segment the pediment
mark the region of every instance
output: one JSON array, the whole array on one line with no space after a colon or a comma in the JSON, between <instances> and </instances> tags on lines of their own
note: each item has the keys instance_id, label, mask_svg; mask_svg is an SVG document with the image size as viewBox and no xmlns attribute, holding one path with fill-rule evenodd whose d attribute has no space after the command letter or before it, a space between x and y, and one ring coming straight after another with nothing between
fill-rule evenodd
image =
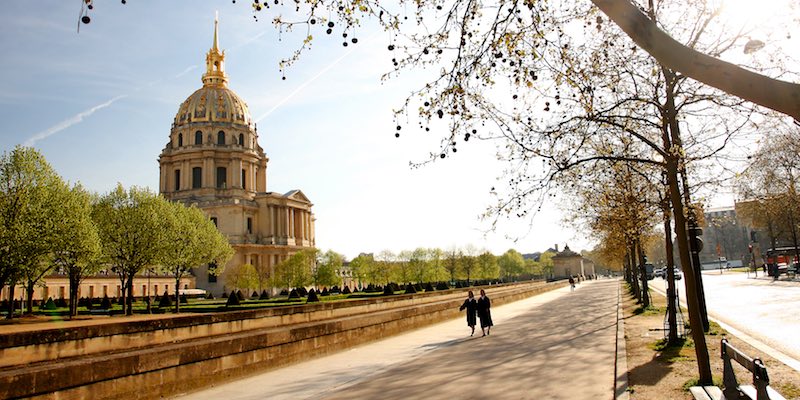
<instances>
[{"instance_id":1,"label":"pediment","mask_svg":"<svg viewBox=\"0 0 800 400\"><path fill-rule=\"evenodd\" d=\"M301 190L293 190L289 192L288 192L283 196L287 198L298 201L310 203L310 201Z\"/></svg>"}]
</instances>

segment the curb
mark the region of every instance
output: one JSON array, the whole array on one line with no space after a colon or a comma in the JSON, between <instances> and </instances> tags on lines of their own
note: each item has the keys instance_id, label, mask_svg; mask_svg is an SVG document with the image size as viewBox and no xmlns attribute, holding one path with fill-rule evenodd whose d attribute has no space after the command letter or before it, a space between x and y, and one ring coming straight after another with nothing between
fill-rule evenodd
<instances>
[{"instance_id":1,"label":"curb","mask_svg":"<svg viewBox=\"0 0 800 400\"><path fill-rule=\"evenodd\" d=\"M617 323L616 353L615 356L615 367L614 400L629 400L628 383L628 376L627 357L624 327L624 321L622 309L622 293L621 286L621 281L618 285Z\"/></svg>"}]
</instances>

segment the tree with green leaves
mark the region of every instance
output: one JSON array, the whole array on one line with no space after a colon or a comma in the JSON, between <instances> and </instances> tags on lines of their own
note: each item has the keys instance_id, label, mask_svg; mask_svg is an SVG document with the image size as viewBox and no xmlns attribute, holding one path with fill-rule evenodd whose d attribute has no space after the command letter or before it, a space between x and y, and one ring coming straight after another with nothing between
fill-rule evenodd
<instances>
[{"instance_id":1,"label":"tree with green leaves","mask_svg":"<svg viewBox=\"0 0 800 400\"><path fill-rule=\"evenodd\" d=\"M165 224L163 242L163 250L159 257L159 261L163 269L171 274L175 279L175 313L180 312L180 279L189 274L192 269L204 264L213 263L217 265L225 265L232 256L234 252L224 235L222 235L211 220L199 209L194 206L188 207L181 203L168 201L162 199L165 203L161 209Z\"/></svg>"},{"instance_id":2,"label":"tree with green leaves","mask_svg":"<svg viewBox=\"0 0 800 400\"><path fill-rule=\"evenodd\" d=\"M271 280L274 287L290 289L304 287L312 282L312 274L316 261L318 249L303 249L293 254L275 266L274 274Z\"/></svg>"},{"instance_id":3,"label":"tree with green leaves","mask_svg":"<svg viewBox=\"0 0 800 400\"><path fill-rule=\"evenodd\" d=\"M525 268L525 261L522 255L517 251L513 249L510 249L499 257L497 261L501 276L505 279L510 279L518 276L524 272Z\"/></svg>"},{"instance_id":4,"label":"tree with green leaves","mask_svg":"<svg viewBox=\"0 0 800 400\"><path fill-rule=\"evenodd\" d=\"M80 284L85 278L98 272L103 268L101 257L101 244L97 229L91 216L93 197L83 186L76 184L71 189L63 204L67 211L63 216L63 224L69 228L56 237L51 255L51 263L68 275L69 283L69 313L71 317L77 316L77 312Z\"/></svg>"},{"instance_id":5,"label":"tree with green leaves","mask_svg":"<svg viewBox=\"0 0 800 400\"><path fill-rule=\"evenodd\" d=\"M227 267L222 273L224 275L227 286L231 286L233 288L232 292L243 289L247 291L257 288L258 280L256 268L252 264L246 263L248 264L241 264Z\"/></svg>"},{"instance_id":6,"label":"tree with green leaves","mask_svg":"<svg viewBox=\"0 0 800 400\"><path fill-rule=\"evenodd\" d=\"M165 248L167 224L164 218L164 211L168 203L150 190L135 187L125 190L119 183L115 189L99 198L93 209L93 216L102 244L102 253L106 261L112 266L112 270L117 273L121 283L123 307L127 315L132 315L133 287L134 276L145 268L159 264Z\"/></svg>"},{"instance_id":7,"label":"tree with green leaves","mask_svg":"<svg viewBox=\"0 0 800 400\"><path fill-rule=\"evenodd\" d=\"M372 273L374 270L375 261L372 254L366 254L362 253L350 261L349 267L353 277L358 283L361 286L368 282L373 282L372 277Z\"/></svg>"},{"instance_id":8,"label":"tree with green leaves","mask_svg":"<svg viewBox=\"0 0 800 400\"><path fill-rule=\"evenodd\" d=\"M46 257L51 254L56 233L64 231L60 217L64 215L63 201L68 190L65 184L39 152L32 148L18 146L11 151L3 154L0 158L0 287L7 284L10 289L9 299L13 299L15 286L23 279L28 289L28 310L32 309L32 298L34 286L45 272L52 268ZM9 301L10 305L7 318L13 318L13 301Z\"/></svg>"},{"instance_id":9,"label":"tree with green leaves","mask_svg":"<svg viewBox=\"0 0 800 400\"><path fill-rule=\"evenodd\" d=\"M500 270L497 261L497 257L488 251L484 251L476 257L476 262L478 270L478 274L479 278L484 280L495 279L499 278L500 274Z\"/></svg>"},{"instance_id":10,"label":"tree with green leaves","mask_svg":"<svg viewBox=\"0 0 800 400\"><path fill-rule=\"evenodd\" d=\"M337 275L337 271L341 271L344 261L344 256L332 250L329 250L321 255L313 274L313 282L315 287L324 286L332 286L341 284L341 278Z\"/></svg>"}]
</instances>

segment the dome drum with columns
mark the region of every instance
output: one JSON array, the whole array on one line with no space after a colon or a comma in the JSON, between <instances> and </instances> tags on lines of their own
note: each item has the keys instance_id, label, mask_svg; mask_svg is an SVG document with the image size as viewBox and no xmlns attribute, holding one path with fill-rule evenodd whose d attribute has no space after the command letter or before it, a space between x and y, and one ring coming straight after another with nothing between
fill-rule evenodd
<instances>
[{"instance_id":1,"label":"dome drum with columns","mask_svg":"<svg viewBox=\"0 0 800 400\"><path fill-rule=\"evenodd\" d=\"M224 53L218 49L218 23L215 19L213 44L206 57L206 71L202 78L203 86L188 97L180 106L171 128L170 139L159 157L160 171L160 192L168 199L196 205L206 213L228 239L236 252L225 268L250 263L262 271L271 270L275 265L301 249L315 246L313 205L301 191L295 190L282 194L267 191L267 164L269 160L258 141L258 134L245 102L227 87L228 78L224 71ZM209 275L206 266L196 269L197 286L218 294L234 288L225 286L224 278Z\"/></svg>"}]
</instances>

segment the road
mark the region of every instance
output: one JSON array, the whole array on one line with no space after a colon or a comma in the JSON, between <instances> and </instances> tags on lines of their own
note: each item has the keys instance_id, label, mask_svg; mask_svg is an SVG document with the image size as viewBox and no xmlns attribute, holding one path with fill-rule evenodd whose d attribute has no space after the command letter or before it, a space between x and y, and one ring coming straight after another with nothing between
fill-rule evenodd
<instances>
[{"instance_id":1,"label":"road","mask_svg":"<svg viewBox=\"0 0 800 400\"><path fill-rule=\"evenodd\" d=\"M710 316L761 342L791 359L788 360L777 358L796 369L800 368L800 313L797 308L800 304L800 282L776 281L760 278L754 280L752 274L748 277L745 273L726 271L722 274L717 271L705 271L703 275L707 306ZM655 289L663 292L666 288L666 281L659 277L651 282ZM683 302L684 284L682 280L677 285ZM758 348L758 343L750 343Z\"/></svg>"},{"instance_id":2,"label":"road","mask_svg":"<svg viewBox=\"0 0 800 400\"><path fill-rule=\"evenodd\" d=\"M434 325L330 355L246 378L198 392L187 393L185 398L198 399L364 399L380 398L473 399L487 398L518 399L592 399L613 397L615 386L614 371L619 280L600 280L582 283L573 293L564 288L491 309L495 325L489 336L480 337L480 329L472 338L463 318Z\"/></svg>"}]
</instances>

